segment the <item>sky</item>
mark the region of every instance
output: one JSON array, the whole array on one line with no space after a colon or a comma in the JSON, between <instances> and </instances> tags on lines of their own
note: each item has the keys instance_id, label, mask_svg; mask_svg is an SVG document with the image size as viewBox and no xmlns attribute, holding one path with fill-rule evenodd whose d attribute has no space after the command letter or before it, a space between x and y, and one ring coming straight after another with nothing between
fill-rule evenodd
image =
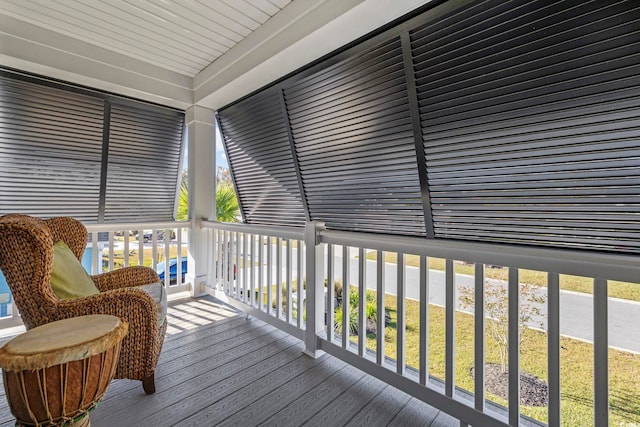
<instances>
[{"instance_id":1,"label":"sky","mask_svg":"<svg viewBox=\"0 0 640 427\"><path fill-rule=\"evenodd\" d=\"M227 168L229 167L227 159L225 153L221 135L217 126L216 127L216 132L215 136L216 142L216 169L221 166ZM185 153L183 161L183 168L188 168L188 153L187 155L188 147L188 143L186 146Z\"/></svg>"},{"instance_id":2,"label":"sky","mask_svg":"<svg viewBox=\"0 0 640 427\"><path fill-rule=\"evenodd\" d=\"M216 168L223 166L223 167L228 168L228 162L225 153L221 135L218 127L216 125L216 136L215 134L216 142Z\"/></svg>"}]
</instances>

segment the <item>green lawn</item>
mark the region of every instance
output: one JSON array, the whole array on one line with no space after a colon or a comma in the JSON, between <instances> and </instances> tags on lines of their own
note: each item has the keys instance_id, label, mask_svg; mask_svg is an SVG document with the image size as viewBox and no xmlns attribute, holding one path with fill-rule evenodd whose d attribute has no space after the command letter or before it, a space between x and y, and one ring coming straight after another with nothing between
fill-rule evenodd
<instances>
[{"instance_id":1,"label":"green lawn","mask_svg":"<svg viewBox=\"0 0 640 427\"><path fill-rule=\"evenodd\" d=\"M609 297L613 297L635 301L640 301L640 284L615 281L609 281L608 285ZM592 279L585 277L562 275L560 277L560 289L592 294ZM544 287L547 286L547 272L520 269L520 278L521 282ZM506 279L507 271L503 268L492 268L488 267L484 269L486 278L501 279ZM456 261L455 266L456 273L461 274L474 275L474 266L458 262ZM437 258L429 258L429 269L445 271L445 260ZM416 255L405 255L405 262L407 266L419 267L420 257ZM397 263L397 253L385 252L385 262ZM367 259L372 260L377 260L377 253L374 251L367 254Z\"/></svg>"},{"instance_id":2,"label":"green lawn","mask_svg":"<svg viewBox=\"0 0 640 427\"><path fill-rule=\"evenodd\" d=\"M134 266L139 265L138 248L138 241L130 242L129 251L129 265ZM114 250L114 269L116 269L124 267L124 250ZM152 260L153 250L150 248L144 248L143 257L143 265L150 267L152 264ZM157 252L158 257L157 262L164 261L165 255L164 247L158 247ZM177 248L175 245L171 245L169 249L169 257L174 259L177 255ZM108 265L109 257L106 252L101 258L105 269ZM187 256L188 249L185 247L182 248L182 256Z\"/></svg>"},{"instance_id":3,"label":"green lawn","mask_svg":"<svg viewBox=\"0 0 640 427\"><path fill-rule=\"evenodd\" d=\"M592 403L593 395L593 348L591 344L567 338L561 338L561 400L562 424L568 426L583 426L592 425L593 415ZM610 425L621 425L640 424L640 356L611 349L609 353ZM473 391L473 379L470 373L474 358L473 345L473 315L456 312L456 386ZM445 328L444 308L429 305L429 374L444 379ZM521 350L521 368L547 381L547 342L546 333L527 329ZM419 364L419 305L417 301L406 300L406 343L407 365L417 368ZM385 295L385 304L391 315L391 324L385 330L385 355L395 359L396 347L397 300L395 296ZM486 363L500 363L498 347L487 334ZM544 422L547 418L547 408L521 407L522 413ZM376 337L371 333L367 338L368 348L376 350ZM487 395L491 400L506 406L508 402L495 396Z\"/></svg>"}]
</instances>

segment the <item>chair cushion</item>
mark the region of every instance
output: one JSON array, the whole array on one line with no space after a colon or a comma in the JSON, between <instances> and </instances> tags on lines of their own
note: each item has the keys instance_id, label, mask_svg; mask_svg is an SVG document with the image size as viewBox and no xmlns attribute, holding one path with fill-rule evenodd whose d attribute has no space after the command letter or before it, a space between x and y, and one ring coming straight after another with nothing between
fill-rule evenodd
<instances>
[{"instance_id":1,"label":"chair cushion","mask_svg":"<svg viewBox=\"0 0 640 427\"><path fill-rule=\"evenodd\" d=\"M100 293L93 281L80 262L66 244L62 241L58 241L54 246L51 276L51 287L58 298L63 299L70 299L84 297Z\"/></svg>"},{"instance_id":2,"label":"chair cushion","mask_svg":"<svg viewBox=\"0 0 640 427\"><path fill-rule=\"evenodd\" d=\"M142 285L135 287L144 291L151 296L156 304L158 316L158 325L161 327L165 320L167 311L167 293L162 283L153 283L151 284Z\"/></svg>"}]
</instances>

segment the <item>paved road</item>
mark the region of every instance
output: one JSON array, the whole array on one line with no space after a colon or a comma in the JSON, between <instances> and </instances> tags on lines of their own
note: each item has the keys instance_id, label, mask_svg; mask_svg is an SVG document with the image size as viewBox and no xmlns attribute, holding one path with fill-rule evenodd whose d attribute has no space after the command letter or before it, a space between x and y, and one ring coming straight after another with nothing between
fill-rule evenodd
<instances>
[{"instance_id":1,"label":"paved road","mask_svg":"<svg viewBox=\"0 0 640 427\"><path fill-rule=\"evenodd\" d=\"M640 353L640 330L637 326L640 322L640 303L615 299L610 299L608 304L609 316L609 344L614 347ZM591 295L565 291L561 291L560 300L560 334L590 342L593 338L593 301ZM429 270L429 303L444 306L445 302L445 275L443 271ZM406 267L406 297L415 300L419 300L419 269L415 267ZM385 263L385 292L396 296L397 290L397 265L392 263ZM358 266L359 262L357 249L353 249L350 253L350 283L358 283ZM367 261L366 284L369 289L376 290L376 261ZM473 287L473 276L457 274L454 279L457 287L467 286ZM546 317L547 309L546 304L540 304L541 317L533 320L533 326L539 327L540 323L546 328ZM335 257L335 278L342 281L342 252ZM456 309L464 311L458 300ZM541 288L541 292L546 292L545 288ZM275 271L273 277L275 281Z\"/></svg>"},{"instance_id":2,"label":"paved road","mask_svg":"<svg viewBox=\"0 0 640 427\"><path fill-rule=\"evenodd\" d=\"M640 330L637 326L640 322L640 303L611 299L608 304L609 316L609 342L611 346L636 352L640 352ZM593 337L593 301L591 295L571 292L561 291L560 300L560 334L592 342ZM443 271L429 270L429 303L444 306L445 302L445 275ZM406 267L406 294L407 298L419 300L419 269L415 267ZM386 293L395 295L397 291L397 264L386 263L386 284L385 289ZM367 260L367 288L376 289L376 262ZM456 287L473 287L473 277L459 274L455 278ZM358 260L353 258L350 262L350 276L352 284L358 282ZM533 320L533 326L539 326L541 322L546 329L547 308L546 304L540 304L541 317ZM336 277L342 277L341 257L336 270ZM458 300L457 305L457 310L463 310Z\"/></svg>"}]
</instances>

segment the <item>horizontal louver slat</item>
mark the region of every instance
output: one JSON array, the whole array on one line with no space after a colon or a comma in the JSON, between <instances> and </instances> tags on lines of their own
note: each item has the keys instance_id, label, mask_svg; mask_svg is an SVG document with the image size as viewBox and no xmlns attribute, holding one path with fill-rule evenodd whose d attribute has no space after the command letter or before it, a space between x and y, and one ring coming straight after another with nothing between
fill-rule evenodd
<instances>
[{"instance_id":1,"label":"horizontal louver slat","mask_svg":"<svg viewBox=\"0 0 640 427\"><path fill-rule=\"evenodd\" d=\"M107 172L104 217L104 222L151 221L169 221L173 219L174 204L176 196L183 128L184 128L184 115L178 112L147 108L129 103L120 103L114 102L111 106Z\"/></svg>"},{"instance_id":2,"label":"horizontal louver slat","mask_svg":"<svg viewBox=\"0 0 640 427\"><path fill-rule=\"evenodd\" d=\"M479 2L411 32L412 47L435 233L436 237L628 252L640 252L640 164L638 141L640 137L640 77L637 72L640 62L640 7L628 2L518 2L507 3Z\"/></svg>"},{"instance_id":3,"label":"horizontal louver slat","mask_svg":"<svg viewBox=\"0 0 640 427\"><path fill-rule=\"evenodd\" d=\"M292 156L285 120L282 111L280 97L276 90L267 90L219 112L218 116L227 149L228 158L236 186L245 222L258 224L303 226L305 221L305 214Z\"/></svg>"},{"instance_id":4,"label":"horizontal louver slat","mask_svg":"<svg viewBox=\"0 0 640 427\"><path fill-rule=\"evenodd\" d=\"M407 90L401 45L398 37L392 37L354 55L345 55L345 59L336 62L331 66L309 75L286 87L284 92L302 181L311 218L325 223L327 227L335 229L409 235L426 235L420 185L417 171L411 117L407 101Z\"/></svg>"},{"instance_id":5,"label":"horizontal louver slat","mask_svg":"<svg viewBox=\"0 0 640 427\"><path fill-rule=\"evenodd\" d=\"M0 185L0 214L15 213L29 214L40 217L63 216L72 216L87 222L98 222L104 103L102 99L11 78L0 74Z\"/></svg>"}]
</instances>

